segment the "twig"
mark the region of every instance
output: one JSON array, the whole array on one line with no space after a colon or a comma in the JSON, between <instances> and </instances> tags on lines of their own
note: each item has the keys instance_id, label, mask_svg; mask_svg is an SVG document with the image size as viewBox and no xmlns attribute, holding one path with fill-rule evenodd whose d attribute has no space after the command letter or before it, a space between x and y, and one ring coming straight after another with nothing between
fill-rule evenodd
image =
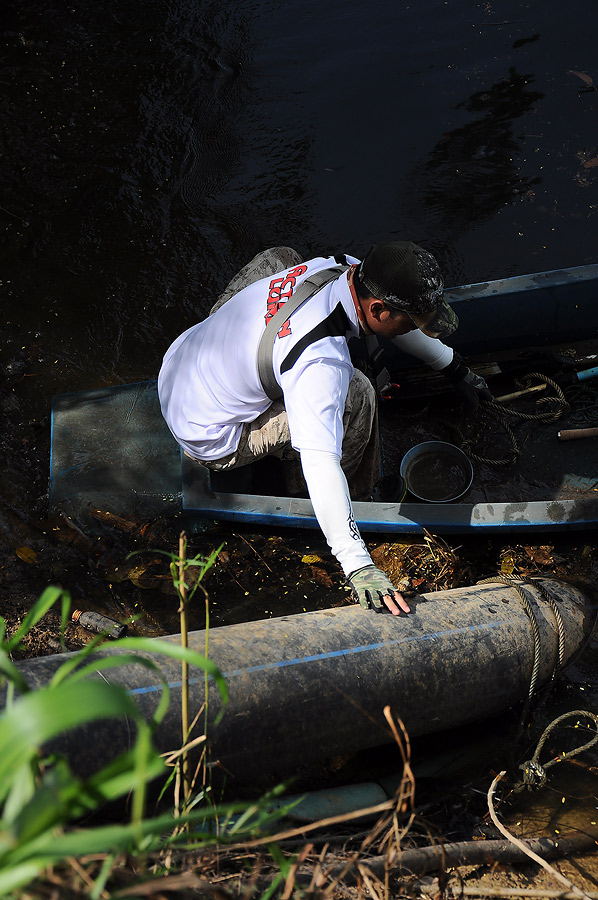
<instances>
[{"instance_id":1,"label":"twig","mask_svg":"<svg viewBox=\"0 0 598 900\"><path fill-rule=\"evenodd\" d=\"M500 27L505 25L514 24L518 24L524 21L522 20L507 20L500 22L479 22L473 23L479 27Z\"/></svg>"},{"instance_id":2,"label":"twig","mask_svg":"<svg viewBox=\"0 0 598 900\"><path fill-rule=\"evenodd\" d=\"M249 591L246 590L245 586L241 584L234 574L230 569L229 564L224 565L225 570L230 576L237 584L245 594L249 594Z\"/></svg>"},{"instance_id":3,"label":"twig","mask_svg":"<svg viewBox=\"0 0 598 900\"><path fill-rule=\"evenodd\" d=\"M414 812L415 780L410 763L410 743L408 734L405 728L404 724L400 718L398 720L403 736L402 740L391 714L390 706L387 705L383 710L385 718L389 724L403 760L403 778L401 784L401 794L404 783L409 786L407 798L411 811ZM406 812L406 808L400 808L400 812Z\"/></svg>"},{"instance_id":4,"label":"twig","mask_svg":"<svg viewBox=\"0 0 598 900\"><path fill-rule=\"evenodd\" d=\"M201 735L189 742L188 742L182 747L174 751L168 751L160 755L164 758L165 765L172 766L181 755L193 749L198 745L206 740L206 735Z\"/></svg>"},{"instance_id":5,"label":"twig","mask_svg":"<svg viewBox=\"0 0 598 900\"><path fill-rule=\"evenodd\" d=\"M273 575L274 572L255 548L242 534L235 533L236 536L241 538L253 551L260 560Z\"/></svg>"},{"instance_id":6,"label":"twig","mask_svg":"<svg viewBox=\"0 0 598 900\"><path fill-rule=\"evenodd\" d=\"M326 874L327 878L332 870L334 873L333 881L327 887L323 893L323 897L330 897L337 886L345 877L358 860L359 853L355 853L342 865L337 867L333 870L329 869Z\"/></svg>"},{"instance_id":7,"label":"twig","mask_svg":"<svg viewBox=\"0 0 598 900\"><path fill-rule=\"evenodd\" d=\"M133 896L158 898L158 891L165 891L169 893L189 889L200 890L217 898L229 897L224 892L212 887L210 883L206 881L191 871L179 874L167 875L144 882L130 885L109 895L115 900L119 898L128 898Z\"/></svg>"},{"instance_id":8,"label":"twig","mask_svg":"<svg viewBox=\"0 0 598 900\"><path fill-rule=\"evenodd\" d=\"M308 890L308 895L312 895L316 888L320 888L325 883L326 877L323 871L322 865L328 851L328 842L323 847L316 862ZM324 897L327 892L323 892Z\"/></svg>"},{"instance_id":9,"label":"twig","mask_svg":"<svg viewBox=\"0 0 598 900\"><path fill-rule=\"evenodd\" d=\"M558 840L545 838L526 840L526 849L522 850L507 840L477 840L440 845L433 844L426 847L414 848L368 859L364 862L377 877L382 877L387 868L393 873L409 873L413 875L421 875L467 865L486 865L493 862L518 864L529 860L527 849L532 847L553 858L561 858L573 853L594 852L598 841L593 834L585 834L581 835L577 833L573 836L560 836ZM338 867L332 870L333 875L337 875Z\"/></svg>"},{"instance_id":10,"label":"twig","mask_svg":"<svg viewBox=\"0 0 598 900\"><path fill-rule=\"evenodd\" d=\"M496 815L493 804L493 798L496 786L500 780L504 778L506 772L502 770L493 781L489 789L487 797L490 816L493 823L503 836L551 874L574 893L576 897L582 897L586 900L591 900L588 894L578 887L572 882L507 830L505 826L501 823Z\"/></svg>"},{"instance_id":11,"label":"twig","mask_svg":"<svg viewBox=\"0 0 598 900\"><path fill-rule=\"evenodd\" d=\"M362 853L376 841L383 829L387 828L386 833L378 845L378 852L382 851L386 846L390 848L393 837L396 851L400 850L401 842L411 828L416 815L414 807L415 780L410 765L410 744L409 737L402 720L397 719L402 732L401 736L391 714L390 707L386 706L384 710L384 715L390 727L393 736L398 746L403 762L403 772L400 784L394 796L394 806L390 817L383 817L363 840L360 849ZM406 823L399 830L398 813L406 813L409 807L411 811ZM385 851L386 859L393 852L389 849ZM385 883L389 882L386 869L384 873Z\"/></svg>"},{"instance_id":12,"label":"twig","mask_svg":"<svg viewBox=\"0 0 598 900\"><path fill-rule=\"evenodd\" d=\"M67 861L71 867L79 876L88 888L94 888L95 884L84 868L82 867L74 857L69 857ZM106 900L110 896L103 888L100 893L100 897Z\"/></svg>"},{"instance_id":13,"label":"twig","mask_svg":"<svg viewBox=\"0 0 598 900\"><path fill-rule=\"evenodd\" d=\"M29 222L23 218L13 213L5 208L1 206L0 205L0 210L1 210L10 216L22 222L25 226L29 226Z\"/></svg>"},{"instance_id":14,"label":"twig","mask_svg":"<svg viewBox=\"0 0 598 900\"><path fill-rule=\"evenodd\" d=\"M313 844L306 844L297 856L295 860L289 869L287 876L283 893L280 900L290 900L295 883L295 879L298 867L302 863L313 848Z\"/></svg>"},{"instance_id":15,"label":"twig","mask_svg":"<svg viewBox=\"0 0 598 900\"><path fill-rule=\"evenodd\" d=\"M434 552L434 545L433 547L434 542L433 537L428 533L424 527L426 535L425 539L427 546L429 552L433 559L435 564L438 564L438 561Z\"/></svg>"},{"instance_id":16,"label":"twig","mask_svg":"<svg viewBox=\"0 0 598 900\"><path fill-rule=\"evenodd\" d=\"M547 384L544 383L539 385L534 385L514 392L499 396L494 398L494 401L498 403L509 401L531 393L541 392L547 389Z\"/></svg>"},{"instance_id":17,"label":"twig","mask_svg":"<svg viewBox=\"0 0 598 900\"><path fill-rule=\"evenodd\" d=\"M204 587L200 585L204 595L205 621L205 631L204 654L206 659L209 659L209 645L210 623L209 598L208 593ZM204 669L204 676L204 732L207 736L208 731L209 709L209 682L207 669ZM205 791L208 779L208 761L207 744L202 757L202 784Z\"/></svg>"},{"instance_id":18,"label":"twig","mask_svg":"<svg viewBox=\"0 0 598 900\"><path fill-rule=\"evenodd\" d=\"M435 545L455 562L458 562L455 552L445 540L441 536L432 534L425 527L424 530L426 537L425 539L431 551L430 543Z\"/></svg>"},{"instance_id":19,"label":"twig","mask_svg":"<svg viewBox=\"0 0 598 900\"><path fill-rule=\"evenodd\" d=\"M454 896L459 897L464 896L511 897L556 898L560 900L577 900L578 894L570 891L537 889L515 888L492 888L460 885L454 886L449 885L444 889ZM432 894L436 896L439 892L438 883L429 885L425 884L417 884L418 890L425 894ZM594 900L598 900L598 892L588 892L587 896Z\"/></svg>"},{"instance_id":20,"label":"twig","mask_svg":"<svg viewBox=\"0 0 598 900\"><path fill-rule=\"evenodd\" d=\"M232 849L250 848L260 846L266 843L272 843L289 838L315 830L319 828L379 813L394 808L394 800L388 800L379 804L347 813L326 818L314 823L310 823L294 829L277 833L273 835L235 845L234 844Z\"/></svg>"},{"instance_id":21,"label":"twig","mask_svg":"<svg viewBox=\"0 0 598 900\"><path fill-rule=\"evenodd\" d=\"M368 872L364 865L358 864L357 867L359 873L372 897L376 900L381 900L381 899L378 893L375 889L371 879L368 876Z\"/></svg>"},{"instance_id":22,"label":"twig","mask_svg":"<svg viewBox=\"0 0 598 900\"><path fill-rule=\"evenodd\" d=\"M344 846L350 843L354 843L362 840L369 835L370 829L363 830L353 833L340 834L336 833L328 833L321 835L317 835L312 838L312 844L315 846L331 845L335 846L340 845ZM305 842L300 839L293 840L283 841L285 850L292 850L298 848L303 847Z\"/></svg>"}]
</instances>

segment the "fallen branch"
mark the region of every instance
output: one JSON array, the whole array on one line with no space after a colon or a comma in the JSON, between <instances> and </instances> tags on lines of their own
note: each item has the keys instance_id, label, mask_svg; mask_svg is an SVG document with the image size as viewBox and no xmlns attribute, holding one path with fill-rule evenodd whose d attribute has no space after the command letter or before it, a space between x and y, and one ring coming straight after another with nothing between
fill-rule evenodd
<instances>
[{"instance_id":1,"label":"fallen branch","mask_svg":"<svg viewBox=\"0 0 598 900\"><path fill-rule=\"evenodd\" d=\"M445 885L444 890L448 896L459 898L463 896L488 897L506 897L547 898L547 900L576 900L578 894L570 891L520 888L509 888L499 887L495 888L476 886L465 886L460 883L455 885ZM436 878L433 884L418 884L417 889L423 894L437 896L439 892L439 886ZM594 900L598 900L598 892L590 892L586 895Z\"/></svg>"},{"instance_id":2,"label":"fallen branch","mask_svg":"<svg viewBox=\"0 0 598 900\"><path fill-rule=\"evenodd\" d=\"M388 858L384 856L375 857L368 860L360 860L361 864L365 865L378 877L383 876L386 864L393 874L409 874L418 876L451 868L467 865L515 864L529 861L529 851L540 854L545 858L560 858L593 850L598 846L598 832L594 834L581 834L577 833L557 838L544 837L536 839L525 839L520 842L526 849L515 846L508 840L483 840L445 844L436 844L421 848L399 851ZM336 868L329 874L334 875Z\"/></svg>"}]
</instances>

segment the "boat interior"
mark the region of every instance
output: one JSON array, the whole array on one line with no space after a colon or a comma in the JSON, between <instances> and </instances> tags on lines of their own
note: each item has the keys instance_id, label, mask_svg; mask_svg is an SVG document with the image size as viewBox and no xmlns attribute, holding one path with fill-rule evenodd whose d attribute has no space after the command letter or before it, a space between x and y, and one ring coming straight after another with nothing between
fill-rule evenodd
<instances>
[{"instance_id":1,"label":"boat interior","mask_svg":"<svg viewBox=\"0 0 598 900\"><path fill-rule=\"evenodd\" d=\"M374 499L389 501L401 500L399 475L403 458L414 446L427 442L445 442L461 447L472 463L473 478L465 496L459 498L462 503L501 503L575 499L598 496L597 436L577 437L579 430L598 426L598 343L519 352L515 357L505 354L468 359L472 369L485 378L495 398L505 398L494 404L482 403L474 415L442 376L420 366L391 373L396 385L390 398L380 400L380 425L383 478ZM281 462L270 457L243 469L209 475L211 490L221 493L279 496L285 493ZM594 376L580 381L575 372L589 370ZM412 494L407 490L406 500L428 499L420 494Z\"/></svg>"}]
</instances>

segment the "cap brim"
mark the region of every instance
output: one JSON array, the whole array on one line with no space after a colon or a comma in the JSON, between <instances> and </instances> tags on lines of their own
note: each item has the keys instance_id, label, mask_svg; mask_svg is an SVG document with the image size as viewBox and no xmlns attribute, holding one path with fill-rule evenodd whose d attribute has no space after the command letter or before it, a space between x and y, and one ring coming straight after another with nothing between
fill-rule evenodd
<instances>
[{"instance_id":1,"label":"cap brim","mask_svg":"<svg viewBox=\"0 0 598 900\"><path fill-rule=\"evenodd\" d=\"M443 339L451 335L458 327L459 321L457 315L447 301L443 299L435 310L429 313L425 314L409 312L411 318L421 331L431 337Z\"/></svg>"}]
</instances>

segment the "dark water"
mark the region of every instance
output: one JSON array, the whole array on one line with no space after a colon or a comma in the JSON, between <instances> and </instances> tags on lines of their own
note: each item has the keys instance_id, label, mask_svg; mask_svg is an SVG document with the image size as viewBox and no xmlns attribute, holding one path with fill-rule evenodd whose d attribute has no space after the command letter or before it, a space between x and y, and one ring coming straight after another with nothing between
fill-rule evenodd
<instances>
[{"instance_id":1,"label":"dark water","mask_svg":"<svg viewBox=\"0 0 598 900\"><path fill-rule=\"evenodd\" d=\"M467 484L467 474L465 468L448 458L433 453L424 455L414 463L409 472L409 481L410 489L416 496L433 501L443 501L453 499L461 494Z\"/></svg>"},{"instance_id":2,"label":"dark water","mask_svg":"<svg viewBox=\"0 0 598 900\"><path fill-rule=\"evenodd\" d=\"M343 249L361 254L372 241L395 237L416 239L439 255L448 285L596 261L597 167L583 165L598 156L596 69L594 0L509 2L316 3L312 0L217 3L202 1L72 3L60 0L12 1L0 10L2 117L0 226L1 412L0 527L8 554L46 512L51 395L156 376L166 346L186 327L204 314L231 275L260 248L288 243L306 255Z\"/></svg>"}]
</instances>

